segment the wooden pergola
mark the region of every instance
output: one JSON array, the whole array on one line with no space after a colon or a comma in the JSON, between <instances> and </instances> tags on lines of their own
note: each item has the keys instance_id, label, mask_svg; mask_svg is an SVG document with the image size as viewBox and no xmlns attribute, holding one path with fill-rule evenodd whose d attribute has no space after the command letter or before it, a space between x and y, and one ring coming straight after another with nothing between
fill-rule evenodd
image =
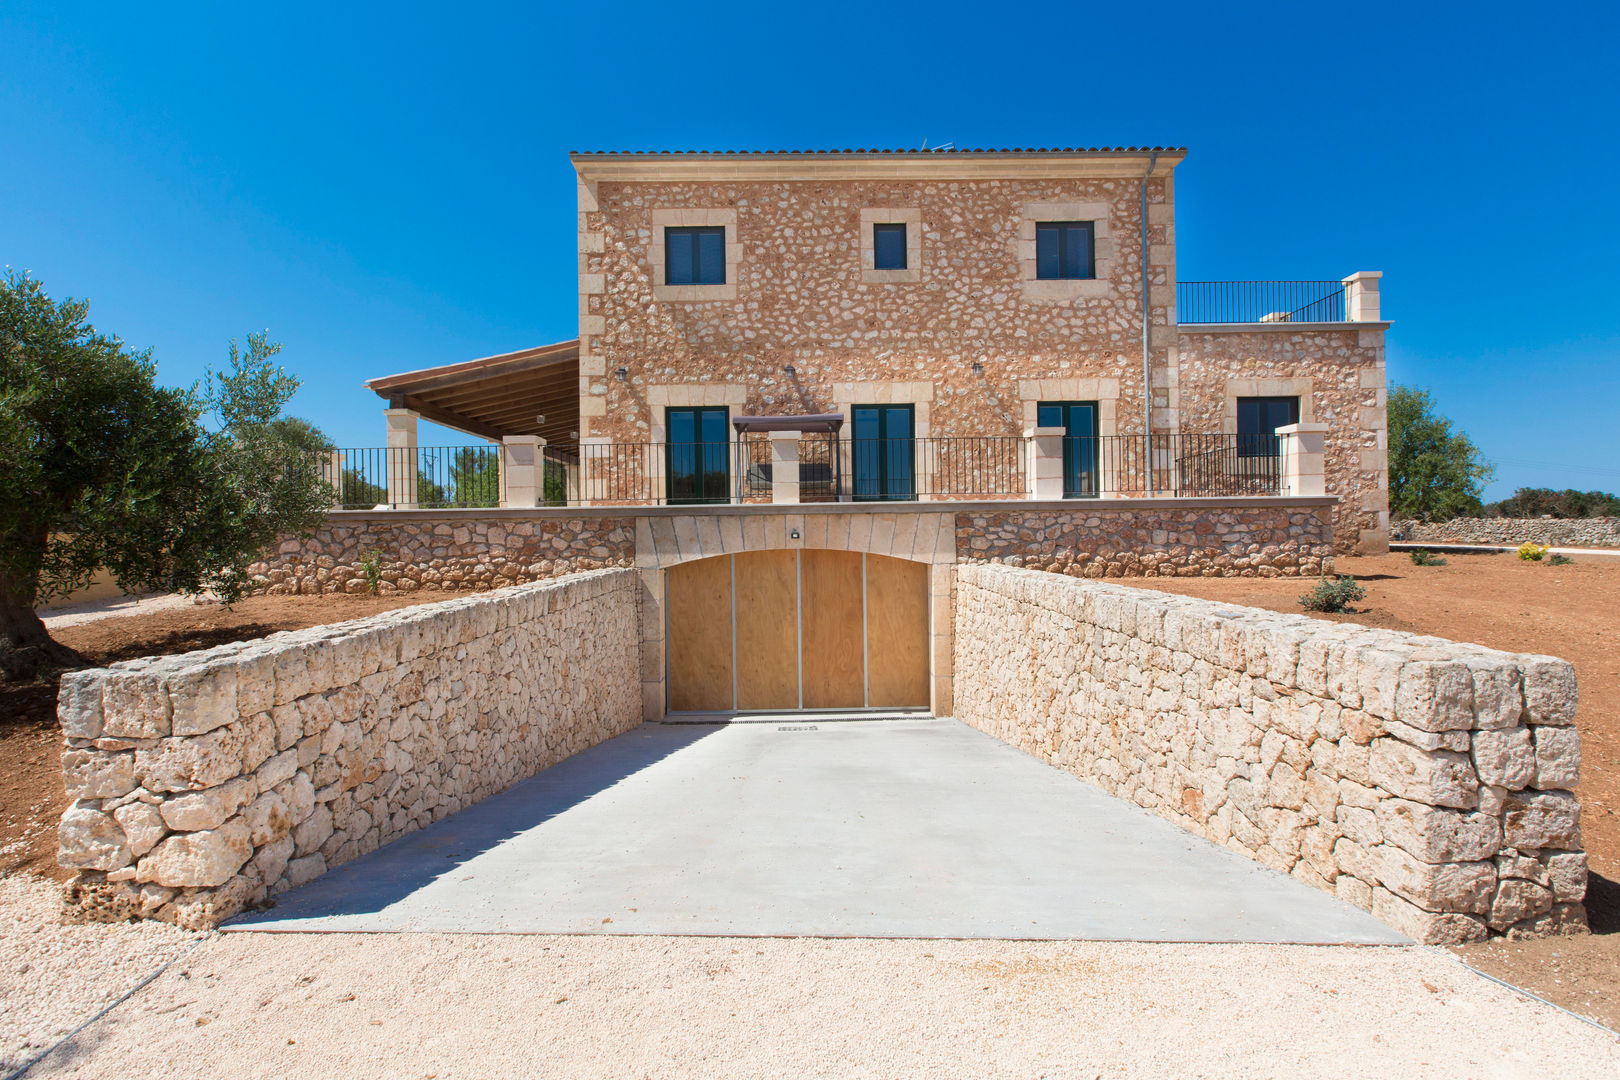
<instances>
[{"instance_id":1,"label":"wooden pergola","mask_svg":"<svg viewBox=\"0 0 1620 1080\"><path fill-rule=\"evenodd\" d=\"M412 410L427 420L497 442L505 436L538 435L550 446L574 451L578 446L579 343L577 339L468 361L368 380L365 385L387 401L390 407Z\"/></svg>"}]
</instances>

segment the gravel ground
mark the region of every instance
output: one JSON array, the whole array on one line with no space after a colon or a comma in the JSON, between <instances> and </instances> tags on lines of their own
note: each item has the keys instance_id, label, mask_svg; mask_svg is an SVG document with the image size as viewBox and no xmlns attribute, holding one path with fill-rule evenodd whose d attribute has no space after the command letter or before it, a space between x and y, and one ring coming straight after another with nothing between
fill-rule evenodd
<instances>
[{"instance_id":1,"label":"gravel ground","mask_svg":"<svg viewBox=\"0 0 1620 1080\"><path fill-rule=\"evenodd\" d=\"M189 947L198 936L161 924L63 925L59 884L26 874L0 876L0 1077L52 1044Z\"/></svg>"},{"instance_id":2,"label":"gravel ground","mask_svg":"<svg viewBox=\"0 0 1620 1080\"><path fill-rule=\"evenodd\" d=\"M187 609L208 602L184 595L161 594L139 597L124 596L82 604L62 607L39 612L42 620L54 635L55 631L107 618L154 614L161 611Z\"/></svg>"},{"instance_id":3,"label":"gravel ground","mask_svg":"<svg viewBox=\"0 0 1620 1080\"><path fill-rule=\"evenodd\" d=\"M1620 1074L1620 1041L1613 1035L1481 978L1438 950L1416 948L868 940L243 933L216 936L30 1072L29 1077L507 1077L1068 1077L1343 1076L1611 1078Z\"/></svg>"}]
</instances>

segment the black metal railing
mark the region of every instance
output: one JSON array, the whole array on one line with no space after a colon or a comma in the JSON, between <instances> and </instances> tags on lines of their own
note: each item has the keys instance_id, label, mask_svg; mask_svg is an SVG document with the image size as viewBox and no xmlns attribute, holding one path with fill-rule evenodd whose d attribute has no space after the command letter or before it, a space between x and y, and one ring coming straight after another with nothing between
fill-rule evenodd
<instances>
[{"instance_id":1,"label":"black metal railing","mask_svg":"<svg viewBox=\"0 0 1620 1080\"><path fill-rule=\"evenodd\" d=\"M394 508L495 507L501 505L500 472L500 446L487 445L477 446L343 448L318 456L323 479L334 488L334 503L346 509Z\"/></svg>"},{"instance_id":2,"label":"black metal railing","mask_svg":"<svg viewBox=\"0 0 1620 1080\"><path fill-rule=\"evenodd\" d=\"M799 437L799 501L1013 500L1035 497L1087 498L1108 496L1235 497L1280 494L1282 487L1280 438L1274 435L1176 434L1059 437L1060 489L1036 483L1038 442L1019 436L981 436L902 439L851 439L828 433L807 433ZM774 478L768 437L747 432L735 441L704 443L586 443L576 451L546 448L542 456L540 506L593 505L630 506L772 502ZM498 446L342 449L320 457L321 476L334 487L335 502L347 509L393 508L492 507L503 505Z\"/></svg>"},{"instance_id":3,"label":"black metal railing","mask_svg":"<svg viewBox=\"0 0 1620 1080\"><path fill-rule=\"evenodd\" d=\"M1341 281L1182 281L1177 285L1177 319L1180 324L1305 322L1347 322L1346 296L1348 287Z\"/></svg>"}]
</instances>

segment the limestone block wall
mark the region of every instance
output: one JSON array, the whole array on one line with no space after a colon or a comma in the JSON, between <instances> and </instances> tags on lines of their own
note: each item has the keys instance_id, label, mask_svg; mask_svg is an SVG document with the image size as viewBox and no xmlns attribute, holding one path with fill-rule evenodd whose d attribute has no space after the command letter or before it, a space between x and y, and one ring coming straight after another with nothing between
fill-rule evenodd
<instances>
[{"instance_id":1,"label":"limestone block wall","mask_svg":"<svg viewBox=\"0 0 1620 1080\"><path fill-rule=\"evenodd\" d=\"M955 658L956 717L1190 830L1353 903L1424 943L1465 942L1504 932L1546 934L1583 927L1586 868L1574 790L1580 765L1573 666L1553 657L1508 654L1440 639L1327 622L994 565L965 565L957 568Z\"/></svg>"},{"instance_id":2,"label":"limestone block wall","mask_svg":"<svg viewBox=\"0 0 1620 1080\"><path fill-rule=\"evenodd\" d=\"M555 577L581 571L634 565L634 529L632 519L574 515L503 514L500 510L482 510L474 515L408 511L331 516L310 538L284 537L278 547L249 568L254 590L275 594L363 593L370 588L361 561L374 552L381 570L381 591L486 589Z\"/></svg>"},{"instance_id":3,"label":"limestone block wall","mask_svg":"<svg viewBox=\"0 0 1620 1080\"><path fill-rule=\"evenodd\" d=\"M67 744L61 761L70 805L60 822L60 863L79 871L69 898L90 918L148 917L204 928L453 812L641 722L635 572L605 569L173 657L135 661L63 676L59 712Z\"/></svg>"},{"instance_id":4,"label":"limestone block wall","mask_svg":"<svg viewBox=\"0 0 1620 1080\"><path fill-rule=\"evenodd\" d=\"M1181 431L1236 433L1236 399L1255 396L1298 396L1302 421L1327 424L1324 459L1326 491L1342 498L1334 524L1338 551L1377 554L1387 550L1388 530L1387 388L1383 323L1302 326L1280 323L1265 326L1245 325L1180 327L1177 401Z\"/></svg>"},{"instance_id":5,"label":"limestone block wall","mask_svg":"<svg viewBox=\"0 0 1620 1080\"><path fill-rule=\"evenodd\" d=\"M1317 505L1276 505L1234 508L1231 503L1178 507L1170 503L1143 510L1116 510L1103 503L1073 510L964 512L956 516L958 559L964 562L994 562L1081 577L1182 576L1295 576L1324 574L1333 568L1333 501L1324 499Z\"/></svg>"},{"instance_id":6,"label":"limestone block wall","mask_svg":"<svg viewBox=\"0 0 1620 1080\"><path fill-rule=\"evenodd\" d=\"M1620 547L1620 517L1580 519L1533 518L1529 519L1489 518L1462 518L1441 522L1425 522L1409 519L1392 522L1392 532L1409 541L1443 543L1518 545L1528 541L1555 546L1582 547Z\"/></svg>"}]
</instances>

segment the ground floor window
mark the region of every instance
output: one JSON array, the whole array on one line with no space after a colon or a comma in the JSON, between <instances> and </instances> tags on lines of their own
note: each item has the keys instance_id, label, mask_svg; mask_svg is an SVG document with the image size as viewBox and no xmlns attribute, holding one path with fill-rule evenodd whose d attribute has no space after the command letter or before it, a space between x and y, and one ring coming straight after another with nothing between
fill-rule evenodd
<instances>
[{"instance_id":1,"label":"ground floor window","mask_svg":"<svg viewBox=\"0 0 1620 1080\"><path fill-rule=\"evenodd\" d=\"M670 503L724 503L729 501L729 468L728 407L675 408L666 411L666 454L667 498Z\"/></svg>"},{"instance_id":2,"label":"ground floor window","mask_svg":"<svg viewBox=\"0 0 1620 1080\"><path fill-rule=\"evenodd\" d=\"M853 497L857 500L895 500L908 501L914 498L915 455L913 405L882 405L878 406L855 406L852 410Z\"/></svg>"},{"instance_id":3,"label":"ground floor window","mask_svg":"<svg viewBox=\"0 0 1620 1080\"><path fill-rule=\"evenodd\" d=\"M1037 423L1041 428L1063 428L1063 498L1096 497L1099 493L1097 470L1099 443L1097 436L1097 401L1053 401L1037 403Z\"/></svg>"},{"instance_id":4,"label":"ground floor window","mask_svg":"<svg viewBox=\"0 0 1620 1080\"><path fill-rule=\"evenodd\" d=\"M1238 454L1242 457L1274 457L1280 455L1280 443L1275 433L1278 427L1299 423L1300 405L1298 396L1286 397L1241 397L1237 399L1237 416Z\"/></svg>"}]
</instances>

